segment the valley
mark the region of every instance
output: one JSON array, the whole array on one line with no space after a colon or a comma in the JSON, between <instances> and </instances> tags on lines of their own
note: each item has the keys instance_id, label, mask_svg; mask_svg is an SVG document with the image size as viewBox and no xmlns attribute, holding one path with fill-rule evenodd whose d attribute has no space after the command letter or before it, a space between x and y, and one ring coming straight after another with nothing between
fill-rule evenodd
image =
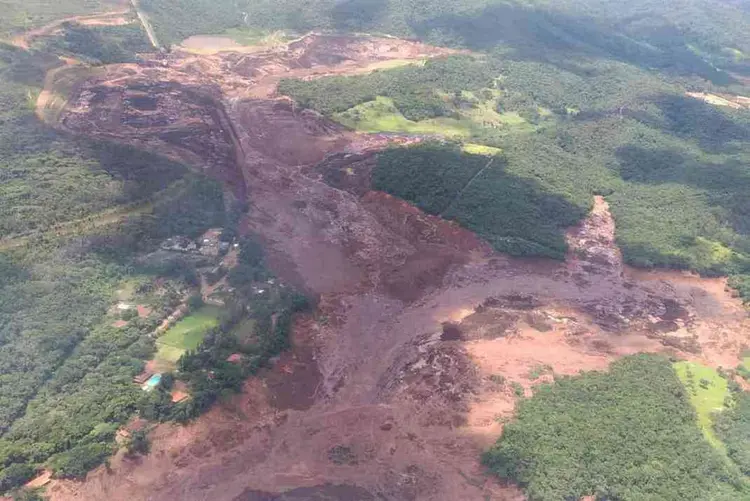
<instances>
[{"instance_id":1,"label":"valley","mask_svg":"<svg viewBox=\"0 0 750 501\"><path fill-rule=\"evenodd\" d=\"M732 297L725 278L701 278L687 271L642 271L626 265L616 243L614 220L605 196L595 196L588 216L564 234L568 249L564 261L500 254L475 233L371 187L378 154L389 147L416 145L435 138L413 134L356 132L277 93L282 78L310 79L364 74L391 61L421 61L458 52L400 39L313 33L264 51L200 54L175 49L169 53L145 55L142 62L109 65L73 75L62 90L49 78L46 93L64 93L52 112L43 98L37 101L50 125L65 133L116 142L170 158L220 181L228 197L249 203L239 223L240 234L256 234L265 246L269 267L282 279L318 299L316 311L294 318L291 350L279 356L271 367L244 383L243 392L220 403L188 425L160 424L151 433L151 453L132 459L119 452L107 467L99 467L83 481L55 480L45 490L52 500L266 500L271 499L524 500L521 490L489 476L479 460L512 417L517 401L557 377L592 370L604 371L618 358L647 351L727 370L738 365L747 346L750 321L740 299Z\"/></svg>"}]
</instances>

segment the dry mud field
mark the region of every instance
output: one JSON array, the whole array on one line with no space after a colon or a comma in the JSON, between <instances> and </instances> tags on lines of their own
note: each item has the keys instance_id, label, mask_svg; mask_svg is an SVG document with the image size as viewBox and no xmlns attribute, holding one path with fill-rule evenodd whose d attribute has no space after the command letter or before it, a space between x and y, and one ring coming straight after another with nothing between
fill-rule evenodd
<instances>
[{"instance_id":1,"label":"dry mud field","mask_svg":"<svg viewBox=\"0 0 750 501\"><path fill-rule=\"evenodd\" d=\"M75 133L123 142L180 159L222 180L233 197L249 200L251 208L242 227L263 237L275 273L321 299L316 313L296 320L293 351L284 355L261 377L248 380L244 392L187 426L161 425L152 433L152 453L137 460L115 457L110 467L92 471L85 482L55 481L47 491L53 500L129 501L410 500L521 500L524 496L514 487L501 485L483 472L478 456L500 436L502 418L512 415L517 397L509 384L499 385L495 373L523 386L527 396L550 375L532 380L533 368L548 364L558 374L574 374L581 370L604 369L617 357L642 351L670 353L714 366L735 367L750 326L743 306L726 292L723 279L703 279L675 272L645 272L627 269L614 242L614 224L605 200L598 198L588 219L569 231L570 257L564 262L499 256L473 234L369 187L375 153L388 144L416 139L356 134L275 94L279 78L360 73L391 59L421 59L449 52L413 42L388 39L309 35L282 47L254 53L221 52L205 56L178 51L149 58L144 64L112 65L73 86L56 126Z\"/></svg>"}]
</instances>

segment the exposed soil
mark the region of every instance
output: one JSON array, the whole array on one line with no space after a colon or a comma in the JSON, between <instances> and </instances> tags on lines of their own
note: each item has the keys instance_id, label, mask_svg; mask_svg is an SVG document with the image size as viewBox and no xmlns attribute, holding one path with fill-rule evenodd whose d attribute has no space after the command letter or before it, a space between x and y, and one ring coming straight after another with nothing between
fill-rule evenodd
<instances>
[{"instance_id":1,"label":"exposed soil","mask_svg":"<svg viewBox=\"0 0 750 501\"><path fill-rule=\"evenodd\" d=\"M727 94L715 94L696 92L687 92L686 95L703 101L709 104L737 109L750 109L750 97Z\"/></svg>"},{"instance_id":2,"label":"exposed soil","mask_svg":"<svg viewBox=\"0 0 750 501\"><path fill-rule=\"evenodd\" d=\"M116 65L85 82L63 112L59 126L73 132L117 140L179 158L221 179L236 198L249 199L251 209L241 228L258 233L268 246L271 265L282 278L303 288L321 299L314 316L296 318L292 352L283 355L264 376L246 381L244 392L187 426L159 425L152 433L152 454L136 460L116 456L109 471L102 468L91 473L85 482L55 481L48 491L54 500L230 500L355 499L476 501L523 499L517 488L500 485L481 469L478 455L500 435L502 418L512 414L517 396L514 382L527 394L553 373L574 374L581 370L605 369L614 358L639 351L665 352L717 366L735 366L750 327L743 307L724 290L723 283L669 272L647 274L626 268L614 243L614 223L604 199L597 198L590 218L568 233L571 252L566 262L498 256L474 234L385 194L369 190L373 154L395 138L357 134L275 95L276 82L283 76L309 77L365 71L373 62L444 54L444 50L401 40L310 35L279 49L251 54L222 53L204 56L177 52L139 65Z\"/></svg>"},{"instance_id":3,"label":"exposed soil","mask_svg":"<svg viewBox=\"0 0 750 501\"><path fill-rule=\"evenodd\" d=\"M90 26L112 26L129 24L132 20L127 18L131 10L124 7L128 4L127 0L118 0L109 3L124 8L98 14L79 16L73 16L53 21L43 26L27 31L11 40L12 44L23 49L29 49L34 40L40 38L52 35L60 31L64 23L77 23Z\"/></svg>"}]
</instances>

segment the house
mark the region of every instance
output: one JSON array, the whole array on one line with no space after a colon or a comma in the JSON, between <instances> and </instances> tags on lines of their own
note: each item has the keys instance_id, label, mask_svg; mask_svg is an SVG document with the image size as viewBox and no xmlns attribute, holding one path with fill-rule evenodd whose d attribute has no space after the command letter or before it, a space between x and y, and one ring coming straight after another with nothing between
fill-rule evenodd
<instances>
[{"instance_id":1,"label":"house","mask_svg":"<svg viewBox=\"0 0 750 501\"><path fill-rule=\"evenodd\" d=\"M182 402L190 398L187 386L184 382L180 381L175 381L175 382L170 394L172 403L177 403Z\"/></svg>"},{"instance_id":2,"label":"house","mask_svg":"<svg viewBox=\"0 0 750 501\"><path fill-rule=\"evenodd\" d=\"M24 485L25 488L30 489L37 489L42 487L46 485L51 481L52 477L52 472L49 470L45 470Z\"/></svg>"},{"instance_id":3,"label":"house","mask_svg":"<svg viewBox=\"0 0 750 501\"><path fill-rule=\"evenodd\" d=\"M118 444L120 444L131 438L133 433L145 430L148 425L148 421L142 418L135 417L128 423L117 431L115 439Z\"/></svg>"},{"instance_id":4,"label":"house","mask_svg":"<svg viewBox=\"0 0 750 501\"><path fill-rule=\"evenodd\" d=\"M133 380L134 383L139 385L143 385L147 381L153 376L153 373L149 371L145 371L140 374L134 377Z\"/></svg>"},{"instance_id":5,"label":"house","mask_svg":"<svg viewBox=\"0 0 750 501\"><path fill-rule=\"evenodd\" d=\"M241 353L234 353L229 356L226 360L227 362L234 363L239 363L242 361L243 357Z\"/></svg>"},{"instance_id":6,"label":"house","mask_svg":"<svg viewBox=\"0 0 750 501\"><path fill-rule=\"evenodd\" d=\"M180 389L173 389L171 392L171 402L174 403L179 403L184 401L188 399L190 396L187 392L179 390Z\"/></svg>"},{"instance_id":7,"label":"house","mask_svg":"<svg viewBox=\"0 0 750 501\"><path fill-rule=\"evenodd\" d=\"M180 252L193 252L197 251L197 244L193 241L186 237L182 236L177 236L166 239L160 246L163 250L175 251Z\"/></svg>"},{"instance_id":8,"label":"house","mask_svg":"<svg viewBox=\"0 0 750 501\"><path fill-rule=\"evenodd\" d=\"M220 242L220 237L222 232L222 228L213 228L206 231L200 238L200 243L201 243L199 252L204 255L209 256L218 256L220 252L222 242Z\"/></svg>"}]
</instances>

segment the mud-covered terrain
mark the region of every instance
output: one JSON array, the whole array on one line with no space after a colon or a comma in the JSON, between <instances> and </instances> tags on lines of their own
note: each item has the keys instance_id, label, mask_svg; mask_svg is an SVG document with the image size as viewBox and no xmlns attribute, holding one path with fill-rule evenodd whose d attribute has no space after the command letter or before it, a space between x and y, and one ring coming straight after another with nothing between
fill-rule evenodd
<instances>
[{"instance_id":1,"label":"mud-covered terrain","mask_svg":"<svg viewBox=\"0 0 750 501\"><path fill-rule=\"evenodd\" d=\"M264 52L199 55L177 52L136 65L115 65L77 85L56 125L74 133L126 142L180 159L223 180L235 197L249 199L250 208L242 229L258 233L266 243L272 267L278 274L320 298L316 314L296 319L293 352L283 355L262 378L248 380L243 393L188 426L161 425L152 433L152 453L139 459L114 458L110 468L95 470L84 483L57 481L47 490L54 500L375 500L522 500L520 492L487 476L479 464L480 453L500 436L502 418L512 415L517 395L510 384L500 384L494 374L519 384L527 394L551 375L531 375L535 367L548 366L557 374L573 374L585 369L605 369L617 356L643 351L668 352L716 366L735 367L749 326L743 306L726 292L724 281L671 273L646 273L625 268L614 242L614 224L605 200L596 198L590 218L569 232L570 254L566 262L505 258L469 232L385 194L369 190L375 152L399 138L356 134L274 94L279 78L358 73L390 59L422 59L448 51L401 40L310 35L281 48Z\"/></svg>"}]
</instances>

